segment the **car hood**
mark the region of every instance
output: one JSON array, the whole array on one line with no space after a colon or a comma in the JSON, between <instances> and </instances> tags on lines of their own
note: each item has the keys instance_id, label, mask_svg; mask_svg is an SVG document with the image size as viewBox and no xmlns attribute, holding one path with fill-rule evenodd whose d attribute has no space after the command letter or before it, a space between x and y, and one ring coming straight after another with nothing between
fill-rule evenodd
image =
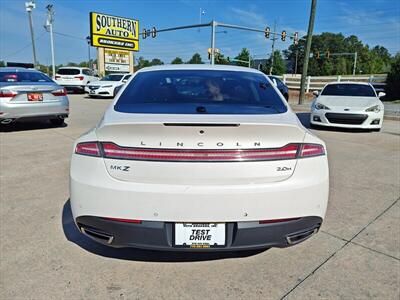
<instances>
[{"instance_id":1,"label":"car hood","mask_svg":"<svg viewBox=\"0 0 400 300\"><path fill-rule=\"evenodd\" d=\"M336 107L345 108L350 108L355 109L359 108L363 109L368 108L375 105L379 105L382 103L375 97L366 97L346 96L319 96L317 100L316 99L317 102L329 107L331 109Z\"/></svg>"}]
</instances>

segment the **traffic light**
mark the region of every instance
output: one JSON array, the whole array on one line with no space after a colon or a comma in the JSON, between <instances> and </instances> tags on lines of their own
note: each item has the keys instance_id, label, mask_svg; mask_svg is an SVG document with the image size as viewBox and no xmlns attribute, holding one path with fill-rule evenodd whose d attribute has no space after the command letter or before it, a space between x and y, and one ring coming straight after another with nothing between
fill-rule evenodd
<instances>
[{"instance_id":1,"label":"traffic light","mask_svg":"<svg viewBox=\"0 0 400 300\"><path fill-rule=\"evenodd\" d=\"M157 33L157 31L155 27L153 27L151 31L151 34L152 38L155 38Z\"/></svg>"},{"instance_id":2,"label":"traffic light","mask_svg":"<svg viewBox=\"0 0 400 300\"><path fill-rule=\"evenodd\" d=\"M265 38L269 39L270 35L270 27L266 27L265 30Z\"/></svg>"},{"instance_id":3,"label":"traffic light","mask_svg":"<svg viewBox=\"0 0 400 300\"><path fill-rule=\"evenodd\" d=\"M285 41L286 37L286 32L284 29L281 34L281 40L284 41Z\"/></svg>"},{"instance_id":4,"label":"traffic light","mask_svg":"<svg viewBox=\"0 0 400 300\"><path fill-rule=\"evenodd\" d=\"M298 43L298 32L295 32L294 35L294 44L297 45Z\"/></svg>"},{"instance_id":5,"label":"traffic light","mask_svg":"<svg viewBox=\"0 0 400 300\"><path fill-rule=\"evenodd\" d=\"M144 29L142 31L142 38L145 39L147 38L147 31L148 30Z\"/></svg>"}]
</instances>

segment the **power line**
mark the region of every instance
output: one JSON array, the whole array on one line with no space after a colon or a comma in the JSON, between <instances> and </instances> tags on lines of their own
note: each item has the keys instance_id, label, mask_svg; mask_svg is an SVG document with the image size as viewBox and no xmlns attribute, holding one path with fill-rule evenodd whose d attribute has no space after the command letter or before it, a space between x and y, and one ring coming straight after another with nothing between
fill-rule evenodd
<instances>
[{"instance_id":1,"label":"power line","mask_svg":"<svg viewBox=\"0 0 400 300\"><path fill-rule=\"evenodd\" d=\"M27 48L32 46L32 42L30 42L30 43L16 51L3 57L2 59L4 59L4 60L17 54L21 52ZM34 39L36 41L37 41L43 37L46 32L43 32L41 35Z\"/></svg>"}]
</instances>

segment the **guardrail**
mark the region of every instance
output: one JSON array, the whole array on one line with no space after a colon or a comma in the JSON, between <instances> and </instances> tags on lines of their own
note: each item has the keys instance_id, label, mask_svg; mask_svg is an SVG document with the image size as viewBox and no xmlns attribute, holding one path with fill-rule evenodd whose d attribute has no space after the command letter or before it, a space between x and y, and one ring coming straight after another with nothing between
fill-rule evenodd
<instances>
[{"instance_id":1,"label":"guardrail","mask_svg":"<svg viewBox=\"0 0 400 300\"><path fill-rule=\"evenodd\" d=\"M348 75L326 76L307 76L306 83L306 92L317 90L321 90L327 83L334 82L344 82L348 81L361 82L369 82L374 86L376 90L380 91L384 90L386 84L386 80L387 74L373 74L369 75L356 76ZM282 76L276 76L279 78L287 85L289 89L300 89L301 74L285 74Z\"/></svg>"}]
</instances>

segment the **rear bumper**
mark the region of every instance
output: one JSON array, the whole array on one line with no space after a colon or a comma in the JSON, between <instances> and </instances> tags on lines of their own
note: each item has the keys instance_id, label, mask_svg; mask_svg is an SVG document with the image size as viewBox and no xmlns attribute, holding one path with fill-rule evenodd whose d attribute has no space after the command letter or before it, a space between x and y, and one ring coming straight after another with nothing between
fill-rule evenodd
<instances>
[{"instance_id":1,"label":"rear bumper","mask_svg":"<svg viewBox=\"0 0 400 300\"><path fill-rule=\"evenodd\" d=\"M270 224L259 224L259 222L230 222L226 223L226 246L221 248L185 248L175 247L173 239L175 226L173 222L145 221L139 224L126 223L104 219L99 217L87 216L80 216L75 221L80 231L96 241L109 246L118 247L131 247L156 250L173 251L222 251L247 250L274 247L287 247L302 242L318 231L323 219L315 216L303 217L296 220Z\"/></svg>"},{"instance_id":2,"label":"rear bumper","mask_svg":"<svg viewBox=\"0 0 400 300\"><path fill-rule=\"evenodd\" d=\"M0 119L10 119L31 118L36 117L40 118L53 117L61 116L68 117L69 111L69 105L68 100L66 97L63 100L46 103L17 103L19 104L11 103L0 103L0 111L3 113L0 115Z\"/></svg>"}]
</instances>

